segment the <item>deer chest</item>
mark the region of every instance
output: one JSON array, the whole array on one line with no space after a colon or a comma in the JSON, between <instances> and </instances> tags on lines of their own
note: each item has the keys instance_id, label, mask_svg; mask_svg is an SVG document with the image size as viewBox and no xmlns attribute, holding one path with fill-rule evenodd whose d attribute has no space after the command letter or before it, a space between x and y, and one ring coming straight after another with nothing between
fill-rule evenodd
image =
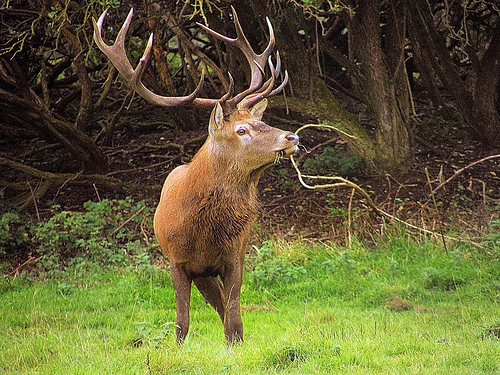
<instances>
[{"instance_id":1,"label":"deer chest","mask_svg":"<svg viewBox=\"0 0 500 375\"><path fill-rule=\"evenodd\" d=\"M222 189L215 189L200 199L193 216L193 236L200 240L211 246L218 247L230 247L243 236L247 236L250 226L255 219L258 213L258 203L255 197L244 193L239 192L236 196Z\"/></svg>"}]
</instances>

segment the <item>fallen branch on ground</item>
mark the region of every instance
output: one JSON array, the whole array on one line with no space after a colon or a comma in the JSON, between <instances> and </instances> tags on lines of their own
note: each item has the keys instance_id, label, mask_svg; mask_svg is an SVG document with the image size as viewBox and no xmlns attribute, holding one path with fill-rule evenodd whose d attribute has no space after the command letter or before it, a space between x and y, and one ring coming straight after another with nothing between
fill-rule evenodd
<instances>
[{"instance_id":1,"label":"fallen branch on ground","mask_svg":"<svg viewBox=\"0 0 500 375\"><path fill-rule=\"evenodd\" d=\"M9 159L0 156L0 165L4 165L14 170L21 172L27 176L31 176L42 181L37 189L29 192L28 196L20 199L20 205L19 209L23 209L28 205L30 201L38 199L46 193L51 187L63 186L69 183L86 184L101 184L113 190L125 193L130 193L131 191L149 189L143 186L139 186L123 181L119 179L98 174L92 174L88 175L80 173L55 173L43 171L37 169ZM4 181L0 181L0 186L6 186L20 190L30 190L30 184L24 185L19 183L13 184Z\"/></svg>"}]
</instances>

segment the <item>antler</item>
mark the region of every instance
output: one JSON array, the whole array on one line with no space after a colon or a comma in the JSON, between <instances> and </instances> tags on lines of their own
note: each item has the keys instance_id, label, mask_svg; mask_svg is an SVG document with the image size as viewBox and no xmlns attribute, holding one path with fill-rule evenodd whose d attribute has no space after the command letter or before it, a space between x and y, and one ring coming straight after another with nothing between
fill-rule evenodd
<instances>
[{"instance_id":1,"label":"antler","mask_svg":"<svg viewBox=\"0 0 500 375\"><path fill-rule=\"evenodd\" d=\"M264 51L260 54L256 54L247 39L242 29L236 11L231 5L237 37L233 39L225 36L199 23L196 24L216 38L221 40L240 49L244 54L251 68L251 82L248 89L225 101L225 105L229 110L250 108L257 102L266 97L278 94L284 88L288 81L288 74L285 70L283 81L277 88L273 90L276 79L280 74L281 62L278 51L276 58L276 69L272 63L271 54L275 46L275 42L274 31L270 19L266 17L269 33L269 42ZM271 78L263 84L264 74L264 68L267 61L271 72Z\"/></svg>"},{"instance_id":2,"label":"antler","mask_svg":"<svg viewBox=\"0 0 500 375\"><path fill-rule=\"evenodd\" d=\"M277 78L281 75L281 62L278 51L276 55L276 67L273 66L271 55L275 45L274 30L268 18L266 17L269 30L269 42L265 50L260 54L255 53L244 34L233 6L232 8L237 36L235 39L224 36L201 24L196 23L207 32L217 38L240 49L244 54L251 68L251 82L247 89L233 97L234 83L230 74L230 84L229 91L220 99L197 98L202 88L204 76L203 72L197 88L188 96L176 97L169 97L156 94L145 87L141 80L150 57L152 48L153 34L149 37L144 53L135 69L131 65L126 55L125 46L125 38L133 16L133 9L131 9L123 25L119 31L114 44L108 46L102 39L102 26L108 10L102 13L97 22L93 17L94 33L94 40L101 51L109 58L112 63L137 93L149 102L162 106L177 106L187 104L191 104L195 106L212 107L218 102L222 104L226 115L237 109L249 109L256 103L264 98L278 94L288 82L288 74L286 70L282 82L277 88L273 89ZM266 61L270 68L271 76L265 83L264 79Z\"/></svg>"},{"instance_id":3,"label":"antler","mask_svg":"<svg viewBox=\"0 0 500 375\"><path fill-rule=\"evenodd\" d=\"M93 17L94 33L94 40L101 51L109 58L112 63L137 93L149 102L162 106L177 106L186 104L190 104L208 107L213 107L219 100L213 99L197 98L202 88L204 75L203 73L197 88L188 96L176 97L169 97L156 94L145 87L141 80L151 54L153 34L150 35L145 51L136 68L134 69L127 58L125 48L125 38L133 16L133 8L132 8L119 32L113 45L107 45L102 38L102 26L107 13L107 10L102 13L97 22Z\"/></svg>"}]
</instances>

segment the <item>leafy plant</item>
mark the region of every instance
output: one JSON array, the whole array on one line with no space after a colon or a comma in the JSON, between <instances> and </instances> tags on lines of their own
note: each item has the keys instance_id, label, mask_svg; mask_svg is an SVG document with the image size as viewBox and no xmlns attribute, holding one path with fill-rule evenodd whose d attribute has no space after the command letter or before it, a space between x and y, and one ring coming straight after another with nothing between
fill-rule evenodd
<instances>
[{"instance_id":1,"label":"leafy plant","mask_svg":"<svg viewBox=\"0 0 500 375\"><path fill-rule=\"evenodd\" d=\"M290 283L296 281L300 275L306 274L307 272L306 268L302 265L297 265L295 264L285 257L276 255L272 245L268 242L264 242L262 248L254 247L255 253L251 260L251 264L253 265L253 269L250 274L250 280L252 284L261 287L265 287L281 283Z\"/></svg>"},{"instance_id":2,"label":"leafy plant","mask_svg":"<svg viewBox=\"0 0 500 375\"><path fill-rule=\"evenodd\" d=\"M446 272L442 271L432 267L428 267L423 270L423 277L424 287L427 289L435 289L445 291L452 291L457 289L457 288L466 282L462 279Z\"/></svg>"},{"instance_id":3,"label":"leafy plant","mask_svg":"<svg viewBox=\"0 0 500 375\"><path fill-rule=\"evenodd\" d=\"M500 220L494 220L491 224L491 232L486 240L484 241L486 245L488 245L492 247L500 247Z\"/></svg>"},{"instance_id":4,"label":"leafy plant","mask_svg":"<svg viewBox=\"0 0 500 375\"><path fill-rule=\"evenodd\" d=\"M22 246L29 248L32 253L37 254L40 258L37 264L38 271L50 274L63 269L69 266L80 272L107 266L120 267L133 265L139 267L148 265L153 248L149 239L145 237L143 227L151 228L151 209L142 201L136 203L129 198L122 200L103 200L99 202L87 202L83 205L85 212L74 212L62 211L58 205L52 207L53 215L47 220L34 224L24 220L14 213L5 213L0 219L0 252L4 252L10 248Z\"/></svg>"},{"instance_id":5,"label":"leafy plant","mask_svg":"<svg viewBox=\"0 0 500 375\"><path fill-rule=\"evenodd\" d=\"M176 326L174 322L167 322L161 325L153 327L145 323L140 325L137 330L137 336L133 339L132 344L135 348L143 345L152 345L157 348L164 342L167 337L175 332L175 328Z\"/></svg>"},{"instance_id":6,"label":"leafy plant","mask_svg":"<svg viewBox=\"0 0 500 375\"><path fill-rule=\"evenodd\" d=\"M362 168L363 158L357 155L343 152L339 152L336 148L330 147L325 147L322 153L314 158L306 159L303 164L304 170L308 170L308 174L326 175L331 174L343 176L357 176Z\"/></svg>"},{"instance_id":7,"label":"leafy plant","mask_svg":"<svg viewBox=\"0 0 500 375\"><path fill-rule=\"evenodd\" d=\"M0 255L13 252L17 249L25 245L29 242L28 233L26 226L18 213L8 212L0 216Z\"/></svg>"},{"instance_id":8,"label":"leafy plant","mask_svg":"<svg viewBox=\"0 0 500 375\"><path fill-rule=\"evenodd\" d=\"M491 339L495 340L500 341L500 322L498 323L484 326L482 330L478 336L482 339Z\"/></svg>"},{"instance_id":9,"label":"leafy plant","mask_svg":"<svg viewBox=\"0 0 500 375\"><path fill-rule=\"evenodd\" d=\"M273 350L268 353L264 360L264 367L271 369L277 369L284 370L292 366L298 366L314 354L313 349L304 342L300 342L298 343L286 343L283 346Z\"/></svg>"}]
</instances>

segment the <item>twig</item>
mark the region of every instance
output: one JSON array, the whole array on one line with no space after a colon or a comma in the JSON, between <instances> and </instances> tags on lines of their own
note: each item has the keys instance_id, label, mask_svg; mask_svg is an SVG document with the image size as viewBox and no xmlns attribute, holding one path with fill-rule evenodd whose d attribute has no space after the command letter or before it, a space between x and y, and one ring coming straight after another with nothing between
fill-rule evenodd
<instances>
[{"instance_id":1,"label":"twig","mask_svg":"<svg viewBox=\"0 0 500 375\"><path fill-rule=\"evenodd\" d=\"M317 149L327 145L338 141L338 139L336 136L335 138L331 138L328 140L317 145L313 147L309 150L307 150L307 153L300 155L297 159L298 162L301 162L307 155L307 154L311 153Z\"/></svg>"},{"instance_id":2,"label":"twig","mask_svg":"<svg viewBox=\"0 0 500 375\"><path fill-rule=\"evenodd\" d=\"M348 210L348 240L349 248L353 247L352 246L352 238L351 229L352 219L351 215L352 205L353 198L356 190L353 188L350 196Z\"/></svg>"},{"instance_id":3,"label":"twig","mask_svg":"<svg viewBox=\"0 0 500 375\"><path fill-rule=\"evenodd\" d=\"M433 190L431 193L432 194L434 193L445 185L450 181L460 174L464 172L466 170L476 165L491 159L500 158L500 154L495 154L497 155L492 155L481 159L471 163L468 165L456 171L455 171L454 175L453 175L443 182L441 183L435 188Z\"/></svg>"},{"instance_id":4,"label":"twig","mask_svg":"<svg viewBox=\"0 0 500 375\"><path fill-rule=\"evenodd\" d=\"M179 158L185 155L185 153L181 153L165 161L160 162L153 164L140 167L123 170L119 170L111 172L106 174L107 177L114 175L123 173L127 173L134 172L146 169L151 169L164 165L166 165Z\"/></svg>"},{"instance_id":5,"label":"twig","mask_svg":"<svg viewBox=\"0 0 500 375\"><path fill-rule=\"evenodd\" d=\"M10 276L14 275L14 278L17 277L17 273L18 274L20 269L28 264L35 262L39 260L43 257L43 255L37 258L36 258L32 256L27 260L17 267L12 271L9 274L8 272L8 276Z\"/></svg>"},{"instance_id":6,"label":"twig","mask_svg":"<svg viewBox=\"0 0 500 375\"><path fill-rule=\"evenodd\" d=\"M146 208L146 206L142 206L141 208L128 219L117 228L109 235L112 236L122 228L134 218Z\"/></svg>"},{"instance_id":7,"label":"twig","mask_svg":"<svg viewBox=\"0 0 500 375\"><path fill-rule=\"evenodd\" d=\"M66 185L69 181L73 181L77 179L83 172L84 171L79 171L79 172L74 175L75 176L69 177L61 184L56 193L53 199L55 202L55 200L58 196L60 192Z\"/></svg>"},{"instance_id":8,"label":"twig","mask_svg":"<svg viewBox=\"0 0 500 375\"><path fill-rule=\"evenodd\" d=\"M93 187L99 202L102 202L99 192L95 183L92 184Z\"/></svg>"},{"instance_id":9,"label":"twig","mask_svg":"<svg viewBox=\"0 0 500 375\"><path fill-rule=\"evenodd\" d=\"M40 214L38 209L37 200L36 196L35 195L34 191L30 182L28 180L28 184L35 208L36 213L38 221L39 223L41 219Z\"/></svg>"},{"instance_id":10,"label":"twig","mask_svg":"<svg viewBox=\"0 0 500 375\"><path fill-rule=\"evenodd\" d=\"M354 189L364 196L369 207L371 207L376 214L382 217L387 217L413 229L435 236L440 236L447 239L459 242L461 241L459 239L434 232L409 223L397 217L386 212L377 206L366 191L356 184L342 177L334 176L318 176L304 175L300 170L292 154L290 158L293 166L297 173L299 181L305 188L313 190L341 187L350 187ZM307 124L298 129L295 134L297 134L302 130L309 127L327 128L331 128L337 131L339 130L333 126L322 124ZM311 185L306 183L303 179L320 180L327 180L338 181L338 182L327 184ZM470 242L477 247L482 247L481 245L473 241ZM494 157L489 157L487 158L481 159L481 161L492 159ZM470 165L471 166L477 164L479 161ZM500 155L496 155L496 157L500 157ZM445 183L451 179L450 177Z\"/></svg>"},{"instance_id":11,"label":"twig","mask_svg":"<svg viewBox=\"0 0 500 375\"><path fill-rule=\"evenodd\" d=\"M148 374L152 374L152 371L150 365L150 356L148 352L147 355L145 362L146 366L147 366Z\"/></svg>"}]
</instances>

